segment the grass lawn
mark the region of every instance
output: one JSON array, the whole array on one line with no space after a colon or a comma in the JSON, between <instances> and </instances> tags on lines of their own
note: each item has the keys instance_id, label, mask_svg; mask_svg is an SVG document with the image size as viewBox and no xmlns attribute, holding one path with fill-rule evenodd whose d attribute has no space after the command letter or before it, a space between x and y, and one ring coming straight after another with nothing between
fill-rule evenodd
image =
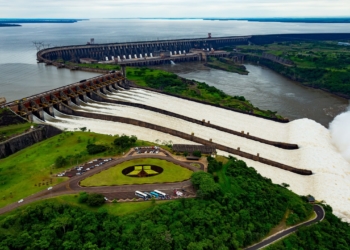
<instances>
[{"instance_id":1,"label":"grass lawn","mask_svg":"<svg viewBox=\"0 0 350 250\"><path fill-rule=\"evenodd\" d=\"M191 177L192 171L164 160L147 158L145 159L137 159L125 162L118 165L93 176L89 177L81 182L81 186L87 186L85 187L96 186L109 186L116 185L139 184L154 183L177 182L186 180ZM131 177L125 176L122 172L122 170L128 167L136 165L153 165L158 166L163 168L163 172L159 175L148 177Z\"/></svg>"},{"instance_id":2,"label":"grass lawn","mask_svg":"<svg viewBox=\"0 0 350 250\"><path fill-rule=\"evenodd\" d=\"M58 173L77 164L96 158L103 156L112 156L108 152L97 154L92 156L87 154L86 149L87 141L89 140L99 144L110 144L115 138L111 136L87 132L64 132L64 133L38 143L32 146L18 152L6 158L0 160L0 207L1 207L19 200L44 189L50 186L55 185L67 179L64 178L51 177L50 172ZM74 159L70 162L70 166L58 169L54 168L54 161L59 156L76 155L80 155L79 161Z\"/></svg>"}]
</instances>

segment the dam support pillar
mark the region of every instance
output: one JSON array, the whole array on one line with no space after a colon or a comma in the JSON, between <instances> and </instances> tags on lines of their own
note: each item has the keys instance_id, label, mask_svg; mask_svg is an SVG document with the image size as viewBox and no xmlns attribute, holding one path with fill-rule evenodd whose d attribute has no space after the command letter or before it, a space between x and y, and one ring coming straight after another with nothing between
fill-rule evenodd
<instances>
[{"instance_id":1,"label":"dam support pillar","mask_svg":"<svg viewBox=\"0 0 350 250\"><path fill-rule=\"evenodd\" d=\"M46 108L44 108L44 111L53 117L54 117L54 112L53 105L50 106Z\"/></svg>"},{"instance_id":2,"label":"dam support pillar","mask_svg":"<svg viewBox=\"0 0 350 250\"><path fill-rule=\"evenodd\" d=\"M27 113L25 118L30 122L33 122L33 116L32 112L29 112Z\"/></svg>"},{"instance_id":3,"label":"dam support pillar","mask_svg":"<svg viewBox=\"0 0 350 250\"><path fill-rule=\"evenodd\" d=\"M80 100L84 101L82 102L87 102L88 100L87 101L87 96L85 92L83 95L79 95Z\"/></svg>"},{"instance_id":4,"label":"dam support pillar","mask_svg":"<svg viewBox=\"0 0 350 250\"><path fill-rule=\"evenodd\" d=\"M41 110L34 111L33 114L43 121L45 121L44 114L44 113L43 109L39 109Z\"/></svg>"},{"instance_id":5,"label":"dam support pillar","mask_svg":"<svg viewBox=\"0 0 350 250\"><path fill-rule=\"evenodd\" d=\"M77 105L80 105L79 101L79 97L77 96L75 97L71 97L71 102L72 102Z\"/></svg>"},{"instance_id":6,"label":"dam support pillar","mask_svg":"<svg viewBox=\"0 0 350 250\"><path fill-rule=\"evenodd\" d=\"M104 87L100 88L100 91L101 93L106 95L107 93L105 85Z\"/></svg>"}]
</instances>

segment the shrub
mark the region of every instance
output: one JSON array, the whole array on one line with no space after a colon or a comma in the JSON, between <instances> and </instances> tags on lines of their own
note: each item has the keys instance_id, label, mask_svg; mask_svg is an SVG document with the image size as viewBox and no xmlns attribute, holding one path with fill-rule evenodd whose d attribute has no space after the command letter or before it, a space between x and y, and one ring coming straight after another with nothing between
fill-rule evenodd
<instances>
[{"instance_id":1,"label":"shrub","mask_svg":"<svg viewBox=\"0 0 350 250\"><path fill-rule=\"evenodd\" d=\"M201 157L202 155L200 151L195 151L191 154L193 154L193 156L197 157Z\"/></svg>"},{"instance_id":2,"label":"shrub","mask_svg":"<svg viewBox=\"0 0 350 250\"><path fill-rule=\"evenodd\" d=\"M114 145L123 149L133 146L136 142L137 141L137 137L133 135L129 137L130 136L124 135L122 135L114 140Z\"/></svg>"},{"instance_id":3,"label":"shrub","mask_svg":"<svg viewBox=\"0 0 350 250\"><path fill-rule=\"evenodd\" d=\"M92 207L97 207L103 205L105 202L104 196L102 194L92 193L93 194L89 194L87 200L86 199L86 204Z\"/></svg>"},{"instance_id":4,"label":"shrub","mask_svg":"<svg viewBox=\"0 0 350 250\"><path fill-rule=\"evenodd\" d=\"M107 147L103 145L90 144L88 145L87 146L87 150L90 155L99 153L103 152L107 150Z\"/></svg>"},{"instance_id":5,"label":"shrub","mask_svg":"<svg viewBox=\"0 0 350 250\"><path fill-rule=\"evenodd\" d=\"M67 160L66 158L62 156L58 156L55 161L55 166L59 168L64 166L68 164Z\"/></svg>"},{"instance_id":6,"label":"shrub","mask_svg":"<svg viewBox=\"0 0 350 250\"><path fill-rule=\"evenodd\" d=\"M81 192L79 195L78 202L81 203L86 203L86 202L88 198L88 194L85 192Z\"/></svg>"}]
</instances>

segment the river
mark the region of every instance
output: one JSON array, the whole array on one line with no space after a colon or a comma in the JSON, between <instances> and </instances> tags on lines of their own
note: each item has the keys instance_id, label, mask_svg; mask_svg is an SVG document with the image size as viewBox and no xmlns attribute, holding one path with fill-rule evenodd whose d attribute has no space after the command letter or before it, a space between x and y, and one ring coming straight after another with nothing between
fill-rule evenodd
<instances>
[{"instance_id":1,"label":"river","mask_svg":"<svg viewBox=\"0 0 350 250\"><path fill-rule=\"evenodd\" d=\"M245 65L250 74L244 75L208 68L198 63L188 63L182 64L159 66L158 68L173 72L184 78L193 79L214 86L232 96L239 95L243 96L250 101L253 105L265 110L277 111L279 114L292 120L303 118L308 118L316 121L327 127L334 117L345 111L349 104L348 100L328 93L321 90L309 88L289 79L284 77L269 69L264 67L248 64Z\"/></svg>"}]
</instances>

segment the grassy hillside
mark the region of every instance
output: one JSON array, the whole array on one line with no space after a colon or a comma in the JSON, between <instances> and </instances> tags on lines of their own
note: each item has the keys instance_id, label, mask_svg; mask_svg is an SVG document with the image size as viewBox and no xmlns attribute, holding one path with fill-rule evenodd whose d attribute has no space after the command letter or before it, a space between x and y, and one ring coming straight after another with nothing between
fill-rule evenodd
<instances>
[{"instance_id":1,"label":"grassy hillside","mask_svg":"<svg viewBox=\"0 0 350 250\"><path fill-rule=\"evenodd\" d=\"M0 207L17 201L28 196L64 181L68 177L54 177L54 175L72 167L96 158L103 157L117 157L122 155L122 152L127 152L131 146L150 146L156 144L138 140L135 144L126 148L118 147L113 144L118 135L114 136L94 133L90 132L66 132L36 144L18 152L6 158L0 160ZM89 155L87 149L88 144L106 145L107 150L101 153ZM66 163L59 168L55 166L55 161L60 155L66 159Z\"/></svg>"}]
</instances>

